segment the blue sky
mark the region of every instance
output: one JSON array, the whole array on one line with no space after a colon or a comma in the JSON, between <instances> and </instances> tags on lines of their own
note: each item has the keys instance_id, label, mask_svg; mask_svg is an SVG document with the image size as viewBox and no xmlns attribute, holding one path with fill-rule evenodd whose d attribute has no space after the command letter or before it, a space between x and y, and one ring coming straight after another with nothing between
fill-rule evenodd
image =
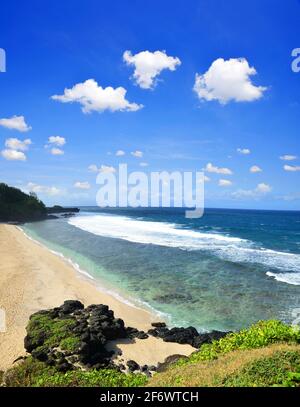
<instances>
[{"instance_id":1,"label":"blue sky","mask_svg":"<svg viewBox=\"0 0 300 407\"><path fill-rule=\"evenodd\" d=\"M300 47L300 1L259 0L242 2L233 0L163 1L64 1L46 1L7 2L1 5L0 26L0 47L6 51L6 73L0 72L0 179L8 184L35 191L48 204L95 204L96 174L87 168L94 164L99 171L126 162L131 170L156 171L194 171L208 168L205 186L207 207L218 207L277 209L300 209L300 120L300 74L292 71L292 49ZM154 61L154 76L149 78L148 58ZM82 112L82 96L84 92L88 112ZM126 90L125 97L115 92L119 86ZM94 89L88 89L87 79L93 79ZM258 166L262 171L250 172L252 166ZM125 151L125 156L116 156L117 150ZM131 51L130 57L124 59L124 51ZM195 74L200 81L195 90ZM112 95L102 89L112 87ZM73 88L66 97L63 90ZM80 90L72 87L82 83ZM160 62L164 68L159 72Z\"/></svg>"}]
</instances>

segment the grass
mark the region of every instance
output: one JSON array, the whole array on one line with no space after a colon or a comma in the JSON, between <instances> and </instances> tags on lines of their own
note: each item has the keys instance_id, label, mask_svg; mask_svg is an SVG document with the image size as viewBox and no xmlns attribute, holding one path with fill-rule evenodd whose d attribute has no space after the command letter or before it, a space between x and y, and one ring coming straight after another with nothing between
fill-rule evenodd
<instances>
[{"instance_id":1,"label":"grass","mask_svg":"<svg viewBox=\"0 0 300 407\"><path fill-rule=\"evenodd\" d=\"M276 386L300 386L300 350L294 350L286 348L286 349L274 352L270 357L263 357L248 364L240 371L227 377L222 384L227 387L249 387Z\"/></svg>"},{"instance_id":2,"label":"grass","mask_svg":"<svg viewBox=\"0 0 300 407\"><path fill-rule=\"evenodd\" d=\"M55 368L47 366L42 362L38 361L31 357L30 357L15 367L6 372L4 380L6 386L11 387L136 387L144 385L147 379L145 375L139 374L129 374L121 373L113 369L93 370L86 371L78 370L69 371L65 373L58 372Z\"/></svg>"},{"instance_id":3,"label":"grass","mask_svg":"<svg viewBox=\"0 0 300 407\"><path fill-rule=\"evenodd\" d=\"M32 316L27 327L27 332L30 337L32 342L38 344L40 343L40 338L43 338L43 346L48 348L59 347L59 346L63 349L68 350L75 351L79 343L79 337L77 337L72 333L72 329L75 326L76 322L73 318L59 319L51 319L48 315L40 314Z\"/></svg>"},{"instance_id":4,"label":"grass","mask_svg":"<svg viewBox=\"0 0 300 407\"><path fill-rule=\"evenodd\" d=\"M300 345L274 344L263 348L244 350L236 350L225 354L216 359L175 366L165 372L156 374L147 384L147 386L162 387L178 386L179 387L251 387L260 386L266 387L273 386L284 386L297 385L297 380L291 380L291 374L295 374L298 370L300 366Z\"/></svg>"},{"instance_id":5,"label":"grass","mask_svg":"<svg viewBox=\"0 0 300 407\"><path fill-rule=\"evenodd\" d=\"M180 361L165 372L156 374L149 380L143 374L125 374L112 369L108 369L83 371L78 369L62 373L31 356L4 374L3 379L5 386L60 387L105 387L109 386L118 387L157 386L194 386L199 387L212 386L223 387L284 386L300 386L300 329L275 320L259 322L246 329L230 334L219 340L202 346L188 358ZM69 317L63 320L53 319L43 314L32 316L27 330L36 344L44 343L36 350L43 351L43 347L58 346L62 349L74 351L78 345L79 338L70 332L76 322Z\"/></svg>"},{"instance_id":6,"label":"grass","mask_svg":"<svg viewBox=\"0 0 300 407\"><path fill-rule=\"evenodd\" d=\"M206 344L202 345L199 351L194 353L186 360L179 361L179 364L189 364L196 363L200 361L212 360L217 358L222 355L235 350L241 350L254 349L264 347L274 343L300 343L300 332L299 327L291 326L277 320L270 320L266 321L260 321L246 329L242 330L238 332L229 334L217 341L214 341L210 344Z\"/></svg>"}]
</instances>

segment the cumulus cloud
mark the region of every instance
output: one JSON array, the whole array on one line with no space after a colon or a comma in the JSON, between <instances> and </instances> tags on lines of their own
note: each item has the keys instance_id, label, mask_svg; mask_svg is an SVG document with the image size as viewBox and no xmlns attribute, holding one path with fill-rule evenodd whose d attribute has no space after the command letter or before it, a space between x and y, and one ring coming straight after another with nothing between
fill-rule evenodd
<instances>
[{"instance_id":1,"label":"cumulus cloud","mask_svg":"<svg viewBox=\"0 0 300 407\"><path fill-rule=\"evenodd\" d=\"M10 149L15 150L24 151L28 150L29 145L33 144L32 143L32 141L30 139L20 140L16 138L10 138L5 141L5 146L9 148Z\"/></svg>"},{"instance_id":2,"label":"cumulus cloud","mask_svg":"<svg viewBox=\"0 0 300 407\"><path fill-rule=\"evenodd\" d=\"M211 172L209 173L214 173L226 175L232 175L233 173L229 168L223 167L224 168L215 166L211 163L208 163L204 169L204 171Z\"/></svg>"},{"instance_id":3,"label":"cumulus cloud","mask_svg":"<svg viewBox=\"0 0 300 407\"><path fill-rule=\"evenodd\" d=\"M66 139L64 137L56 136L51 136L48 138L48 142L49 144L53 144L57 146L62 146L66 144Z\"/></svg>"},{"instance_id":4,"label":"cumulus cloud","mask_svg":"<svg viewBox=\"0 0 300 407\"><path fill-rule=\"evenodd\" d=\"M247 155L251 153L250 149L246 148L237 148L237 152L244 155Z\"/></svg>"},{"instance_id":5,"label":"cumulus cloud","mask_svg":"<svg viewBox=\"0 0 300 407\"><path fill-rule=\"evenodd\" d=\"M98 172L98 169L97 165L93 164L91 164L90 166L89 164L88 170L91 172Z\"/></svg>"},{"instance_id":6,"label":"cumulus cloud","mask_svg":"<svg viewBox=\"0 0 300 407\"><path fill-rule=\"evenodd\" d=\"M229 180L224 179L220 179L218 183L218 185L223 187L227 187L232 185L232 182Z\"/></svg>"},{"instance_id":7,"label":"cumulus cloud","mask_svg":"<svg viewBox=\"0 0 300 407\"><path fill-rule=\"evenodd\" d=\"M213 62L208 70L203 74L196 74L195 79L194 90L200 99L208 101L217 100L220 104L225 104L231 101L240 102L250 102L259 99L263 96L263 92L268 88L261 86L255 86L251 81L250 77L256 74L256 71L254 67L250 67L248 61L244 58L232 58L228 60L224 60L223 58L219 58Z\"/></svg>"},{"instance_id":8,"label":"cumulus cloud","mask_svg":"<svg viewBox=\"0 0 300 407\"><path fill-rule=\"evenodd\" d=\"M295 172L300 171L300 166L288 165L284 165L284 167L283 167L285 171L291 172Z\"/></svg>"},{"instance_id":9,"label":"cumulus cloud","mask_svg":"<svg viewBox=\"0 0 300 407\"><path fill-rule=\"evenodd\" d=\"M53 147L50 151L52 155L63 155L64 153L64 151L62 149L54 147L54 149Z\"/></svg>"},{"instance_id":10,"label":"cumulus cloud","mask_svg":"<svg viewBox=\"0 0 300 407\"><path fill-rule=\"evenodd\" d=\"M88 183L90 182L85 182L87 181L83 182L78 181L74 183L74 187L80 189L87 190L91 188L90 184Z\"/></svg>"},{"instance_id":11,"label":"cumulus cloud","mask_svg":"<svg viewBox=\"0 0 300 407\"><path fill-rule=\"evenodd\" d=\"M125 154L126 153L122 150L117 150L115 155L118 156L124 156Z\"/></svg>"},{"instance_id":12,"label":"cumulus cloud","mask_svg":"<svg viewBox=\"0 0 300 407\"><path fill-rule=\"evenodd\" d=\"M168 56L165 51L154 51L156 52L144 51L140 52L134 55L132 55L131 51L125 51L123 55L123 60L129 65L133 65L135 69L134 70L133 77L139 86L144 89L149 89L154 87L157 81L156 78L160 74L162 70L167 69L171 71L175 71L176 67L180 65L181 63L180 59L177 57Z\"/></svg>"},{"instance_id":13,"label":"cumulus cloud","mask_svg":"<svg viewBox=\"0 0 300 407\"><path fill-rule=\"evenodd\" d=\"M264 194L267 193L271 192L272 188L271 186L265 183L260 183L259 185L258 183L256 190L259 192Z\"/></svg>"},{"instance_id":14,"label":"cumulus cloud","mask_svg":"<svg viewBox=\"0 0 300 407\"><path fill-rule=\"evenodd\" d=\"M2 126L9 129L18 131L22 132L26 132L32 129L32 127L31 127L26 124L24 116L18 116L14 115L13 117L9 118L4 118L0 119L0 126Z\"/></svg>"},{"instance_id":15,"label":"cumulus cloud","mask_svg":"<svg viewBox=\"0 0 300 407\"><path fill-rule=\"evenodd\" d=\"M144 106L142 105L130 102L125 98L127 90L122 87L115 88L111 87L102 88L94 79L89 79L84 82L76 84L71 88L65 88L63 95L53 95L51 99L64 103L71 103L76 102L80 104L84 113L89 113L93 111L101 112L108 110L112 112L119 111L136 111L142 108Z\"/></svg>"},{"instance_id":16,"label":"cumulus cloud","mask_svg":"<svg viewBox=\"0 0 300 407\"><path fill-rule=\"evenodd\" d=\"M252 166L251 166L249 171L252 173L257 173L262 172L262 170L259 166L255 165L254 165Z\"/></svg>"},{"instance_id":17,"label":"cumulus cloud","mask_svg":"<svg viewBox=\"0 0 300 407\"><path fill-rule=\"evenodd\" d=\"M148 163L144 162L140 162L139 166L140 165L142 167L147 167L148 165Z\"/></svg>"},{"instance_id":18,"label":"cumulus cloud","mask_svg":"<svg viewBox=\"0 0 300 407\"><path fill-rule=\"evenodd\" d=\"M66 143L66 139L64 137L56 136L50 136L48 139L48 144L45 145L45 148L47 148L52 147L51 149L50 152L52 155L63 155L65 151L60 148L57 147L63 147ZM51 146L56 146L54 147Z\"/></svg>"},{"instance_id":19,"label":"cumulus cloud","mask_svg":"<svg viewBox=\"0 0 300 407\"><path fill-rule=\"evenodd\" d=\"M7 160L14 161L25 161L26 159L26 155L21 151L19 151L11 149L5 149L1 151L1 155Z\"/></svg>"},{"instance_id":20,"label":"cumulus cloud","mask_svg":"<svg viewBox=\"0 0 300 407\"><path fill-rule=\"evenodd\" d=\"M143 152L138 150L135 151L130 153L132 154L131 155L135 156L133 157L142 158L143 156Z\"/></svg>"},{"instance_id":21,"label":"cumulus cloud","mask_svg":"<svg viewBox=\"0 0 300 407\"><path fill-rule=\"evenodd\" d=\"M108 173L115 173L116 171L116 169L112 166L101 165L99 169L99 172Z\"/></svg>"},{"instance_id":22,"label":"cumulus cloud","mask_svg":"<svg viewBox=\"0 0 300 407\"><path fill-rule=\"evenodd\" d=\"M298 157L294 155L284 155L280 156L280 159L286 161L292 161L297 159Z\"/></svg>"},{"instance_id":23,"label":"cumulus cloud","mask_svg":"<svg viewBox=\"0 0 300 407\"><path fill-rule=\"evenodd\" d=\"M232 196L237 199L249 198L253 198L257 199L271 192L272 188L269 184L263 183L259 183L256 188L251 190L245 190L241 189L232 193Z\"/></svg>"},{"instance_id":24,"label":"cumulus cloud","mask_svg":"<svg viewBox=\"0 0 300 407\"><path fill-rule=\"evenodd\" d=\"M117 171L116 170L114 167L105 165L101 165L99 168L96 164L91 164L88 168L89 171L92 172L96 173L99 172L113 173Z\"/></svg>"},{"instance_id":25,"label":"cumulus cloud","mask_svg":"<svg viewBox=\"0 0 300 407\"><path fill-rule=\"evenodd\" d=\"M46 186L40 185L30 182L29 182L26 187L25 189L31 192L38 193L36 194L41 193L50 196L55 196L61 194L62 191L58 188L54 186Z\"/></svg>"}]
</instances>

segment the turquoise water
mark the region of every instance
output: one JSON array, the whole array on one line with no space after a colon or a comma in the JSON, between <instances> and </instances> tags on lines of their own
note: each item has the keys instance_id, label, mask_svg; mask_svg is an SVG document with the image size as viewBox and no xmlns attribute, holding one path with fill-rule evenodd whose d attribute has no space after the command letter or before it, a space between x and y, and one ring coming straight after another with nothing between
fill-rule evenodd
<instances>
[{"instance_id":1,"label":"turquoise water","mask_svg":"<svg viewBox=\"0 0 300 407\"><path fill-rule=\"evenodd\" d=\"M61 219L25 224L25 232L76 263L109 290L114 290L125 298L145 304L168 316L170 323L175 325L194 326L201 330L221 329L226 330L238 329L261 319L278 318L288 322L297 322L300 318L300 212L219 210L206 210L204 217L197 219L186 219L182 209L127 209L101 210L97 208L88 207L82 208L79 215L69 219Z\"/></svg>"}]
</instances>

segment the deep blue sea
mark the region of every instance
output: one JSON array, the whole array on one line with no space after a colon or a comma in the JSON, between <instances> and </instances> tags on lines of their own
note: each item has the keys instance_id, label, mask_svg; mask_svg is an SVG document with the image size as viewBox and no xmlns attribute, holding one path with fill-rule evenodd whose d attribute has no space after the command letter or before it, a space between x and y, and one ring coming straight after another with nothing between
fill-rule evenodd
<instances>
[{"instance_id":1,"label":"deep blue sea","mask_svg":"<svg viewBox=\"0 0 300 407\"><path fill-rule=\"evenodd\" d=\"M165 209L102 209L95 207L83 207L76 217L31 223L24 226L24 232L77 264L79 269L86 272L108 290L135 304L150 308L159 313L173 325L187 326L192 325L201 330L233 330L241 328L261 319L278 318L288 322L300 322L300 212L212 209L207 209L201 219L185 219L184 209L169 208Z\"/></svg>"}]
</instances>

